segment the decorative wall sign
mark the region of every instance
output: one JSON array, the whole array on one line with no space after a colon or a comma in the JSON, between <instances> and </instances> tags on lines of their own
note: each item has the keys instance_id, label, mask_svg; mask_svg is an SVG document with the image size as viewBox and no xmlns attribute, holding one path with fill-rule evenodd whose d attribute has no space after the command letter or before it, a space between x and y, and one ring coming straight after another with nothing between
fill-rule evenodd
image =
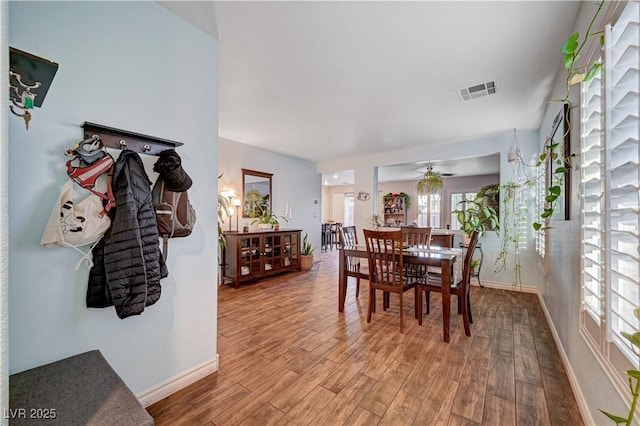
<instances>
[{"instance_id":1,"label":"decorative wall sign","mask_svg":"<svg viewBox=\"0 0 640 426\"><path fill-rule=\"evenodd\" d=\"M368 192L364 191L359 191L357 195L357 199L361 201L366 201L370 199L370 195Z\"/></svg>"}]
</instances>

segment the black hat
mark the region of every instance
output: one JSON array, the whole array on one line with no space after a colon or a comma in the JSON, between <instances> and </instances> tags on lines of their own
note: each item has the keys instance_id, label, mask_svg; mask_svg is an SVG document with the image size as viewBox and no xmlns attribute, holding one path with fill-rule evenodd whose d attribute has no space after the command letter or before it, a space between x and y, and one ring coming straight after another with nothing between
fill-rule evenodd
<instances>
[{"instance_id":1,"label":"black hat","mask_svg":"<svg viewBox=\"0 0 640 426\"><path fill-rule=\"evenodd\" d=\"M153 167L154 171L160 174L164 181L167 188L168 189L175 192L183 192L188 190L192 185L192 180L187 174L181 166L181 158L174 149L170 149L161 152L157 161Z\"/></svg>"}]
</instances>

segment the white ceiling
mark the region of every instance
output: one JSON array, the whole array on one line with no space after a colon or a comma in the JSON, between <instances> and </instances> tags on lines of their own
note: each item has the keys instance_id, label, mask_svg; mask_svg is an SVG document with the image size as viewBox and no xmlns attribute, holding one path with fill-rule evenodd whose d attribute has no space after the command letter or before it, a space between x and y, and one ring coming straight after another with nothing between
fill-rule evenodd
<instances>
[{"instance_id":1,"label":"white ceiling","mask_svg":"<svg viewBox=\"0 0 640 426\"><path fill-rule=\"evenodd\" d=\"M233 2L213 2L215 26L202 16L208 10L199 2L170 2L170 10L220 38L219 135L223 138L314 161L354 156L360 153L476 139L512 129L538 129L561 58L559 48L570 34L581 3L577 1L454 1L394 2L237 1ZM497 81L497 94L462 102L455 90L487 81Z\"/></svg>"}]
</instances>

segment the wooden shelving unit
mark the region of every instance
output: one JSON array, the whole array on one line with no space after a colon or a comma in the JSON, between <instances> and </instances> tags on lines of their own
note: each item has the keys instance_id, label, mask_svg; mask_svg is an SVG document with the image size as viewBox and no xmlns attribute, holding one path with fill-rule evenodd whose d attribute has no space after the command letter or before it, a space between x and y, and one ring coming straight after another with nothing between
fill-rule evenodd
<instances>
[{"instance_id":1,"label":"wooden shelving unit","mask_svg":"<svg viewBox=\"0 0 640 426\"><path fill-rule=\"evenodd\" d=\"M386 195L383 197L384 209L384 226L398 226L407 224L406 216L407 212L406 211L405 200L402 196L396 195Z\"/></svg>"}]
</instances>

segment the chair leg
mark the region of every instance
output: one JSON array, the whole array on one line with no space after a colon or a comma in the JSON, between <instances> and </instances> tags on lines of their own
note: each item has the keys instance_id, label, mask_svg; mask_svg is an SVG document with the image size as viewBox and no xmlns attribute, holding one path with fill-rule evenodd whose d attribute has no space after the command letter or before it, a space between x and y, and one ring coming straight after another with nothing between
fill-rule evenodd
<instances>
[{"instance_id":1,"label":"chair leg","mask_svg":"<svg viewBox=\"0 0 640 426\"><path fill-rule=\"evenodd\" d=\"M400 307L399 305L400 321L400 332L403 333L403 293L402 290L399 294L399 299Z\"/></svg>"},{"instance_id":2,"label":"chair leg","mask_svg":"<svg viewBox=\"0 0 640 426\"><path fill-rule=\"evenodd\" d=\"M471 323L473 323L472 313L471 309L470 298L470 291L468 291L467 294L467 307L469 319L470 324Z\"/></svg>"},{"instance_id":3,"label":"chair leg","mask_svg":"<svg viewBox=\"0 0 640 426\"><path fill-rule=\"evenodd\" d=\"M375 310L375 290L372 288L370 288L369 293L369 303L367 317L367 323L370 323L372 314Z\"/></svg>"},{"instance_id":4,"label":"chair leg","mask_svg":"<svg viewBox=\"0 0 640 426\"><path fill-rule=\"evenodd\" d=\"M457 298L457 300L458 314L462 314L462 303L463 295L459 295Z\"/></svg>"},{"instance_id":5,"label":"chair leg","mask_svg":"<svg viewBox=\"0 0 640 426\"><path fill-rule=\"evenodd\" d=\"M422 294L422 290L417 287L416 288L416 298L415 296L418 321L418 322L421 327L423 318L422 311L422 302L423 298Z\"/></svg>"},{"instance_id":6,"label":"chair leg","mask_svg":"<svg viewBox=\"0 0 640 426\"><path fill-rule=\"evenodd\" d=\"M430 312L430 291L427 290L426 293L426 314L429 314Z\"/></svg>"},{"instance_id":7,"label":"chair leg","mask_svg":"<svg viewBox=\"0 0 640 426\"><path fill-rule=\"evenodd\" d=\"M355 294L357 298L359 296L360 284L360 278L358 277L356 277L356 294Z\"/></svg>"},{"instance_id":8,"label":"chair leg","mask_svg":"<svg viewBox=\"0 0 640 426\"><path fill-rule=\"evenodd\" d=\"M471 335L470 331L469 318L469 313L468 309L464 309L462 312L464 328L466 337ZM461 299L465 296L461 295L458 299Z\"/></svg>"}]
</instances>

